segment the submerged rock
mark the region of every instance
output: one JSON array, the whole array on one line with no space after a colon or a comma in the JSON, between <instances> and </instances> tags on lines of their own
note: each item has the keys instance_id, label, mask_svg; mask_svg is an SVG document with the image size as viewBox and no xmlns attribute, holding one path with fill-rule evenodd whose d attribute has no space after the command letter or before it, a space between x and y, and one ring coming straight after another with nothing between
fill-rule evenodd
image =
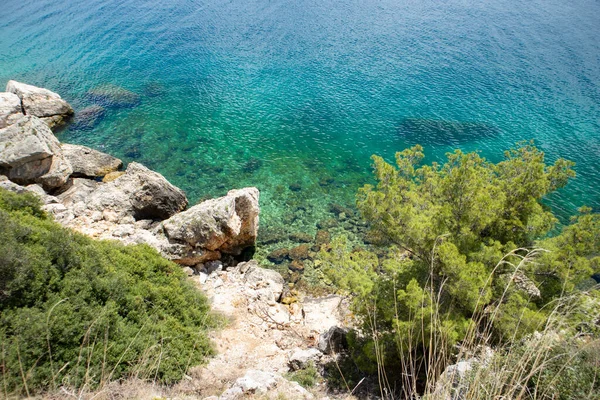
<instances>
[{"instance_id":1,"label":"submerged rock","mask_svg":"<svg viewBox=\"0 0 600 400\"><path fill-rule=\"evenodd\" d=\"M289 257L293 260L303 260L308 258L309 256L309 246L305 244L292 248L289 252Z\"/></svg>"},{"instance_id":2,"label":"submerged rock","mask_svg":"<svg viewBox=\"0 0 600 400\"><path fill-rule=\"evenodd\" d=\"M315 241L316 245L320 246L325 244L329 244L331 240L331 236L329 232L325 230L319 230L316 235L315 237Z\"/></svg>"},{"instance_id":3,"label":"submerged rock","mask_svg":"<svg viewBox=\"0 0 600 400\"><path fill-rule=\"evenodd\" d=\"M224 253L238 255L246 248L255 245L258 230L259 216L259 191L255 187L229 191L225 197L204 201L186 211L176 215L163 222L163 227L166 235L171 241L210 250L219 250Z\"/></svg>"},{"instance_id":4,"label":"submerged rock","mask_svg":"<svg viewBox=\"0 0 600 400\"><path fill-rule=\"evenodd\" d=\"M85 146L68 144L62 144L62 150L64 155L71 164L73 171L73 176L93 177L102 177L121 168L123 164L121 160L104 153L98 151Z\"/></svg>"},{"instance_id":5,"label":"submerged rock","mask_svg":"<svg viewBox=\"0 0 600 400\"><path fill-rule=\"evenodd\" d=\"M289 269L296 272L303 272L305 267L303 262L298 260L293 260L289 265Z\"/></svg>"},{"instance_id":6,"label":"submerged rock","mask_svg":"<svg viewBox=\"0 0 600 400\"><path fill-rule=\"evenodd\" d=\"M242 168L243 171L247 173L253 173L262 167L263 162L260 159L252 157L246 162Z\"/></svg>"},{"instance_id":7,"label":"submerged rock","mask_svg":"<svg viewBox=\"0 0 600 400\"><path fill-rule=\"evenodd\" d=\"M28 115L32 115L43 119L46 124L51 128L63 124L74 112L72 107L56 93L46 89L10 80L7 84L6 91L15 94L20 98L24 114Z\"/></svg>"},{"instance_id":8,"label":"submerged rock","mask_svg":"<svg viewBox=\"0 0 600 400\"><path fill-rule=\"evenodd\" d=\"M277 264L281 263L287 259L288 259L289 253L289 249L285 248L282 248L274 250L267 255L267 259L272 262Z\"/></svg>"},{"instance_id":9,"label":"submerged rock","mask_svg":"<svg viewBox=\"0 0 600 400\"><path fill-rule=\"evenodd\" d=\"M299 232L297 233L293 233L288 236L291 241L304 243L308 243L312 242L313 239L311 235L304 233Z\"/></svg>"},{"instance_id":10,"label":"submerged rock","mask_svg":"<svg viewBox=\"0 0 600 400\"><path fill-rule=\"evenodd\" d=\"M334 178L330 177L324 177L319 180L319 185L323 187L329 186L335 182Z\"/></svg>"},{"instance_id":11,"label":"submerged rock","mask_svg":"<svg viewBox=\"0 0 600 400\"><path fill-rule=\"evenodd\" d=\"M289 189L294 192L297 192L302 190L302 185L299 183L293 183L289 185Z\"/></svg>"},{"instance_id":12,"label":"submerged rock","mask_svg":"<svg viewBox=\"0 0 600 400\"><path fill-rule=\"evenodd\" d=\"M9 125L11 125L24 116L22 109L21 102L18 96L14 93L2 92L0 95L0 129L4 128Z\"/></svg>"},{"instance_id":13,"label":"submerged rock","mask_svg":"<svg viewBox=\"0 0 600 400\"><path fill-rule=\"evenodd\" d=\"M332 218L328 218L320 221L317 223L317 227L320 229L328 229L333 228L338 226L338 222L336 219Z\"/></svg>"},{"instance_id":14,"label":"submerged rock","mask_svg":"<svg viewBox=\"0 0 600 400\"><path fill-rule=\"evenodd\" d=\"M144 85L143 89L143 93L145 96L152 97L157 97L163 95L166 91L165 87L162 83L158 82L149 82Z\"/></svg>"},{"instance_id":15,"label":"submerged rock","mask_svg":"<svg viewBox=\"0 0 600 400\"><path fill-rule=\"evenodd\" d=\"M139 95L124 88L113 84L104 84L88 90L87 95L86 93L87 98L102 105L110 107L133 107L138 105L140 101L140 97Z\"/></svg>"},{"instance_id":16,"label":"submerged rock","mask_svg":"<svg viewBox=\"0 0 600 400\"><path fill-rule=\"evenodd\" d=\"M88 130L94 128L100 121L104 117L105 113L105 108L99 105L93 105L83 109L75 114L74 120L72 126L73 128L83 130Z\"/></svg>"},{"instance_id":17,"label":"submerged rock","mask_svg":"<svg viewBox=\"0 0 600 400\"><path fill-rule=\"evenodd\" d=\"M20 184L40 183L47 189L52 189L64 185L72 171L70 164L64 157L58 140L53 134L47 125L35 116L24 116L12 125L0 130L0 173L7 175L10 180Z\"/></svg>"},{"instance_id":18,"label":"submerged rock","mask_svg":"<svg viewBox=\"0 0 600 400\"><path fill-rule=\"evenodd\" d=\"M458 145L473 141L494 137L500 134L500 129L494 126L483 122L461 121L438 120L421 118L405 118L399 124L397 129L399 135L409 142L414 144L418 143L422 144L445 145Z\"/></svg>"}]
</instances>

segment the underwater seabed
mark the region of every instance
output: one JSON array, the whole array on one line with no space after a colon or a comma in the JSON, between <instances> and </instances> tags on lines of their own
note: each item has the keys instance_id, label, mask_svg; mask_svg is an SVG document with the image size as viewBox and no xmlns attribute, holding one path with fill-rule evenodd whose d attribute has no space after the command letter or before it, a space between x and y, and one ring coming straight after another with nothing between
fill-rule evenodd
<instances>
[{"instance_id":1,"label":"underwater seabed","mask_svg":"<svg viewBox=\"0 0 600 400\"><path fill-rule=\"evenodd\" d=\"M203 109L201 113L185 112L182 105L192 101L183 94L159 82L149 82L135 92L112 84L102 84L76 96L74 103L77 111L75 120L59 134L61 141L87 145L112 154L128 162L137 161L161 173L171 182L185 191L192 205L207 199L224 195L231 189L255 185L260 190L261 221L255 257L262 265L279 270L290 282L306 281L317 284L323 279L315 262L319 249L337 235L346 235L353 246L367 246L371 244L366 224L360 217L355 207L356 191L365 184L374 183L370 156L372 152L392 158L394 152L418 143L424 145L427 156L426 162L443 160L443 153L458 148L470 151L486 148L500 140L507 142L501 129L490 123L408 117L401 118L388 136L379 136L383 140L367 143L354 140L348 135L331 133L325 125L336 125L331 118L325 121L311 109L304 109L297 118L288 115L277 123L267 124L268 130L251 133L252 125L235 126L236 113L230 114L231 124L222 124L223 115L231 112L220 107ZM321 131L314 126L319 125L310 118L325 123ZM497 162L503 154L498 151L492 160Z\"/></svg>"}]
</instances>

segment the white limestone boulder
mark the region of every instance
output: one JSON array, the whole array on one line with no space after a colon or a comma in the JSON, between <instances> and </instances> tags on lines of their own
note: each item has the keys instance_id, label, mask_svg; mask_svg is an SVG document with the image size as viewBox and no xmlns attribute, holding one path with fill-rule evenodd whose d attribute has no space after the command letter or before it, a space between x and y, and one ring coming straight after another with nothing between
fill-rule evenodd
<instances>
[{"instance_id":1,"label":"white limestone boulder","mask_svg":"<svg viewBox=\"0 0 600 400\"><path fill-rule=\"evenodd\" d=\"M0 173L7 175L11 181L21 184L39 183L46 189L51 189L59 187L65 184L72 171L71 165L64 157L58 140L52 133L48 126L35 116L24 116L12 125L0 130Z\"/></svg>"},{"instance_id":2,"label":"white limestone boulder","mask_svg":"<svg viewBox=\"0 0 600 400\"><path fill-rule=\"evenodd\" d=\"M64 155L70 163L73 169L73 177L102 177L121 168L123 163L120 159L90 148L85 146L69 144L62 144L62 151Z\"/></svg>"},{"instance_id":3,"label":"white limestone boulder","mask_svg":"<svg viewBox=\"0 0 600 400\"><path fill-rule=\"evenodd\" d=\"M9 125L11 125L23 116L21 102L18 96L14 93L2 92L0 95L0 129L4 128Z\"/></svg>"},{"instance_id":4,"label":"white limestone boulder","mask_svg":"<svg viewBox=\"0 0 600 400\"><path fill-rule=\"evenodd\" d=\"M47 89L41 88L12 80L7 83L6 91L15 94L20 98L23 112L27 115L32 115L43 119L46 124L51 128L63 124L74 112L72 107L56 93Z\"/></svg>"},{"instance_id":5,"label":"white limestone boulder","mask_svg":"<svg viewBox=\"0 0 600 400\"><path fill-rule=\"evenodd\" d=\"M166 235L171 242L181 243L193 248L201 248L213 251L218 250L224 253L238 255L244 249L255 244L258 230L259 218L259 190L253 187L236 190L232 190L224 197L208 200L170 218L162 223Z\"/></svg>"}]
</instances>

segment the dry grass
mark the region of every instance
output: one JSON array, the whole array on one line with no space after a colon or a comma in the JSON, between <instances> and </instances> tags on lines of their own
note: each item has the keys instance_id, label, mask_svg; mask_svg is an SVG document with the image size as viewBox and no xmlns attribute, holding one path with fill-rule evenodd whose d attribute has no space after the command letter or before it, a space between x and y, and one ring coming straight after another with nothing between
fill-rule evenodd
<instances>
[{"instance_id":1,"label":"dry grass","mask_svg":"<svg viewBox=\"0 0 600 400\"><path fill-rule=\"evenodd\" d=\"M453 353L444 336L438 333L444 321L437 311L440 307L431 307L434 311L430 336L418 338L422 343L426 343L429 351L424 358L419 349L410 346L419 340L398 341L400 362L402 366L401 377L390 377L385 367L383 349L378 340L379 334L375 318L370 319L371 331L368 335L374 340L378 369L379 395L380 399L473 400L502 399L548 400L557 398L555 384L564 373L573 367L582 353L589 352L597 355L597 367L600 372L600 339L596 336L574 335L566 322L567 317L575 312L574 306L580 296L586 296L589 292L582 292L561 298L547 306L550 317L533 335L521 340L514 336L492 350L492 326L499 313L499 308L512 287L510 278L501 297L494 307L488 307L485 313L474 313L476 317L465 338ZM503 257L488 277L488 283L499 268L509 267L512 271L512 278L518 275L528 263L532 263L544 249L517 249ZM443 283L437 292L433 292L433 285L429 285L429 296L440 304L443 288ZM543 386L539 383L548 368L555 370L555 376ZM444 372L450 364L467 366L463 374L456 368L452 373ZM597 393L590 390L588 397L571 397L563 393L561 398L596 399ZM518 326L525 322L521 313ZM515 258L520 261L515 264L508 261ZM400 381L401 390L394 386ZM562 365L556 370L558 359ZM592 379L600 381L600 375ZM416 331L408 335L419 335ZM428 322L422 320L422 327ZM378 305L372 304L373 311ZM600 317L600 309L595 310ZM563 350L559 347L567 343ZM396 307L396 316L400 315Z\"/></svg>"}]
</instances>

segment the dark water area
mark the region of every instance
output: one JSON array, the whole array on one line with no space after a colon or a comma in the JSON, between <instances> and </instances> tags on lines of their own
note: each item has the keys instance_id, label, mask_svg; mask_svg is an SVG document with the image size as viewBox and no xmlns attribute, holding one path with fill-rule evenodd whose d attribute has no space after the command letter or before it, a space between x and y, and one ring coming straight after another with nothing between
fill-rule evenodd
<instances>
[{"instance_id":1,"label":"dark water area","mask_svg":"<svg viewBox=\"0 0 600 400\"><path fill-rule=\"evenodd\" d=\"M91 0L54 2L47 0L2 0L0 7L0 87L12 78L56 91L71 103L79 114L75 122L59 134L62 141L84 144L155 169L185 191L192 202L226 193L228 189L252 185L261 189L261 232L316 232L318 223L333 217L332 203L351 207L357 188L371 180L370 156L377 153L392 161L395 152L417 143L424 145L428 161L441 160L451 150L477 151L495 162L518 141L534 139L550 162L561 156L576 162L577 179L546 201L565 219L584 204L600 210L600 2L593 0L520 2L514 0L384 1L280 0L219 1Z\"/></svg>"}]
</instances>

